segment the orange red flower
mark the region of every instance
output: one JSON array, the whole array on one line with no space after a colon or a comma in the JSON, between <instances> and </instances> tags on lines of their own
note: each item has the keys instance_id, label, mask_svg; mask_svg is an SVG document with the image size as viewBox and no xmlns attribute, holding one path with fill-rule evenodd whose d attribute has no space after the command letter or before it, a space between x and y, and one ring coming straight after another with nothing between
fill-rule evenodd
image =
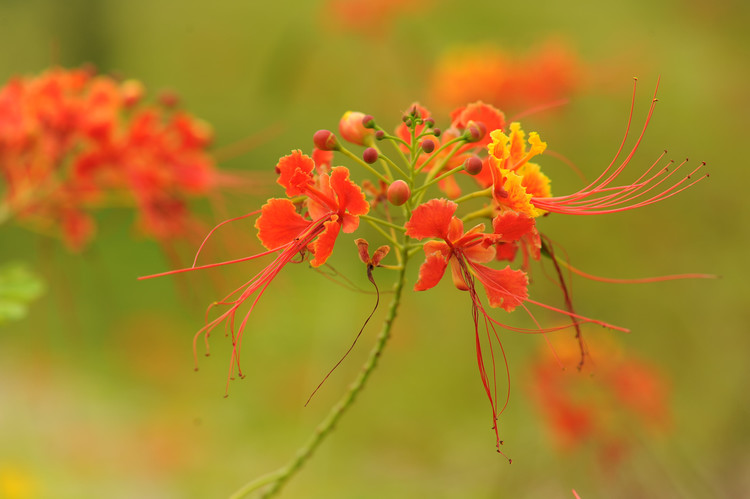
<instances>
[{"instance_id":1,"label":"orange red flower","mask_svg":"<svg viewBox=\"0 0 750 499\"><path fill-rule=\"evenodd\" d=\"M323 223L323 230L314 241L310 241L307 247L314 255L311 265L317 267L324 264L333 251L333 246L340 230L347 233L355 231L359 223L359 215L365 215L370 209L362 189L349 179L349 170L344 167L333 167L330 174L321 172L315 180L313 173L315 165L314 159L297 150L281 159L276 167L279 174L278 183L285 187L288 196L307 195L307 207L310 219L306 219L296 211L294 204L288 199L271 199L264 207L256 224L260 241L266 248L271 249L289 242L307 227L313 224Z\"/></svg>"},{"instance_id":2,"label":"orange red flower","mask_svg":"<svg viewBox=\"0 0 750 499\"><path fill-rule=\"evenodd\" d=\"M556 341L554 353L547 349L536 358L531 370L531 384L536 404L561 450L568 451L592 446L603 465L615 466L625 455L630 446L627 434L634 431L664 432L670 427L669 388L665 376L654 365L619 347L610 340L589 342L592 360L581 370L571 368L578 362L578 351Z\"/></svg>"},{"instance_id":3,"label":"orange red flower","mask_svg":"<svg viewBox=\"0 0 750 499\"><path fill-rule=\"evenodd\" d=\"M571 96L583 83L583 64L578 56L566 44L551 40L542 44L523 56L515 55L497 46L486 44L455 48L443 54L434 65L430 93L434 101L448 108L476 100L482 100L506 110L521 111L532 107L549 104Z\"/></svg>"},{"instance_id":4,"label":"orange red flower","mask_svg":"<svg viewBox=\"0 0 750 499\"><path fill-rule=\"evenodd\" d=\"M392 136L371 116L349 111L340 122L341 141L328 129L314 133L315 150L311 157L296 149L276 163L277 183L284 188L287 198L270 198L261 208L256 224L259 239L267 251L237 260L177 271L195 270L275 255L272 262L216 305L228 307L195 336L206 335L223 322L231 333L233 349L229 378L238 369L242 336L252 311L272 281L287 264L307 261L316 268L328 263L340 234L358 232L362 218L387 241L371 257L366 239L355 240L360 260L366 264L368 278L374 285L373 268L399 271L386 329L387 334L405 284L407 262L420 250L424 255L413 290L426 291L436 286L449 270L454 287L467 293L471 302L477 365L492 412L492 422L498 453L502 444L497 420L509 402L510 371L498 328L525 334L544 334L575 327L578 365L583 368L585 345L580 326L588 322L619 331L628 330L576 313L561 269L587 276L556 256L550 240L541 236L536 223L541 215L549 213L606 213L643 206L668 197L693 184L680 181L640 201L640 197L660 186L669 175L644 175L632 185L612 186L636 151L640 138L620 167L610 167L589 186L570 196L552 197L549 181L536 162L548 147L534 131L527 135L518 122L507 124L503 113L487 103L475 102L455 109L447 129L438 128L429 110L415 103L408 108ZM567 400L553 388L543 393L555 422L571 440L589 439L596 415ZM527 271L530 261L545 257L552 259L565 308L549 306L530 297ZM639 412L656 414L660 410L638 395L638 386L648 385L648 374L636 379L615 371L607 379L620 401ZM535 328L514 327L494 318L492 308L510 312L520 309L529 316ZM544 328L529 308L534 305L567 317L570 324ZM352 179L352 170L343 166L333 166L335 154L344 156L373 176L359 184ZM500 403L497 361L503 360L507 387L504 405ZM492 268L499 261L512 262L519 251L524 255L520 268ZM397 163L379 143L390 140L396 147ZM348 150L346 142L365 148L359 156ZM455 201L429 193L436 185ZM395 255L396 265L381 265L386 254ZM696 273L655 279L707 277ZM473 190L461 196L458 179ZM467 230L464 224L477 219L484 219ZM478 203L482 206L464 210L467 205ZM484 231L488 220L492 224L489 232ZM244 304L249 308L237 317Z\"/></svg>"},{"instance_id":5,"label":"orange red flower","mask_svg":"<svg viewBox=\"0 0 750 499\"><path fill-rule=\"evenodd\" d=\"M96 227L91 211L114 201L120 204L123 198L134 204L139 212L138 226L147 234L162 240L186 235L194 226L187 206L189 197L205 195L217 186L214 163L207 151L212 135L209 127L184 111L168 111L158 106L142 104L143 86L134 80L120 82L108 76L96 75L91 70L54 68L34 77L15 77L0 89L0 172L7 186L0 202L17 222L57 231L72 249L82 249L92 238Z\"/></svg>"}]
</instances>

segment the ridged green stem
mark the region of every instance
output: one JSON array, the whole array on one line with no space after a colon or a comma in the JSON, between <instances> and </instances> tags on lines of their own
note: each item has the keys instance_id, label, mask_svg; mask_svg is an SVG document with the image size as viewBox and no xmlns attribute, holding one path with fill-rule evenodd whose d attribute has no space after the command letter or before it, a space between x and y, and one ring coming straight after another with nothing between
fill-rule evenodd
<instances>
[{"instance_id":1,"label":"ridged green stem","mask_svg":"<svg viewBox=\"0 0 750 499\"><path fill-rule=\"evenodd\" d=\"M380 333L373 348L370 353L359 374L340 401L333 407L325 419L320 423L304 446L300 448L292 461L278 470L250 482L231 495L229 499L239 499L263 487L268 486L259 497L268 499L278 493L282 488L302 467L312 456L314 452L330 433L342 417L351 406L364 387L367 381L374 370L390 336L393 323L396 317L405 281L407 253L403 252L403 263L400 267L392 298ZM409 241L404 240L404 246Z\"/></svg>"}]
</instances>

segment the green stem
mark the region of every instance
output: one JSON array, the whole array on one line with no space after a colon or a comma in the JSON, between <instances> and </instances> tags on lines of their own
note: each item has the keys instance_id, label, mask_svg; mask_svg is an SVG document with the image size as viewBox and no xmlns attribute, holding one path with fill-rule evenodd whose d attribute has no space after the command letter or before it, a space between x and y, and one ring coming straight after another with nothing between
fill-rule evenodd
<instances>
[{"instance_id":1,"label":"green stem","mask_svg":"<svg viewBox=\"0 0 750 499\"><path fill-rule=\"evenodd\" d=\"M402 226L397 225L378 218L367 215L360 215L359 218L364 220L382 225L404 232L406 229Z\"/></svg>"},{"instance_id":2,"label":"green stem","mask_svg":"<svg viewBox=\"0 0 750 499\"><path fill-rule=\"evenodd\" d=\"M465 142L466 140L463 136L459 136L443 144L436 150L417 168L417 172L421 171L424 168L435 158L443 151L449 146L458 142ZM461 144L452 151L450 156L453 156L458 148L464 144Z\"/></svg>"},{"instance_id":3,"label":"green stem","mask_svg":"<svg viewBox=\"0 0 750 499\"><path fill-rule=\"evenodd\" d=\"M396 240L394 236L389 234L383 229L378 225L371 220L366 220L366 222L382 235L386 239L394 245L394 247L400 249L401 247L400 243ZM400 257L400 252L396 252L397 257Z\"/></svg>"},{"instance_id":4,"label":"green stem","mask_svg":"<svg viewBox=\"0 0 750 499\"><path fill-rule=\"evenodd\" d=\"M371 173L380 179L389 184L391 181L385 176L376 170L369 164L367 163L358 156L342 146L339 146L338 151L347 156L358 163L366 169Z\"/></svg>"},{"instance_id":5,"label":"green stem","mask_svg":"<svg viewBox=\"0 0 750 499\"><path fill-rule=\"evenodd\" d=\"M407 254L404 252L402 265L397 278L392 299L380 333L373 348L370 353L359 374L340 401L333 407L326 418L320 423L304 446L299 449L294 459L285 466L276 471L250 482L231 495L229 499L238 499L269 484L269 486L259 497L267 498L277 494L281 489L302 467L311 457L318 447L330 433L342 417L352 405L374 370L391 334L392 326L397 314L405 281Z\"/></svg>"},{"instance_id":6,"label":"green stem","mask_svg":"<svg viewBox=\"0 0 750 499\"><path fill-rule=\"evenodd\" d=\"M482 190L476 191L458 198L453 201L459 203L472 199L483 197L492 197L492 187Z\"/></svg>"},{"instance_id":7,"label":"green stem","mask_svg":"<svg viewBox=\"0 0 750 499\"><path fill-rule=\"evenodd\" d=\"M412 195L420 193L436 183L457 173L464 170L464 165L462 164L436 177L430 181L425 183L420 187L412 191Z\"/></svg>"},{"instance_id":8,"label":"green stem","mask_svg":"<svg viewBox=\"0 0 750 499\"><path fill-rule=\"evenodd\" d=\"M405 171L401 169L398 165L385 155L382 152L375 144L374 148L375 147L379 154L379 158L384 164L384 168L388 163L401 174L405 178L409 177Z\"/></svg>"},{"instance_id":9,"label":"green stem","mask_svg":"<svg viewBox=\"0 0 750 499\"><path fill-rule=\"evenodd\" d=\"M491 206L488 206L469 213L461 218L464 222L472 220L478 218L484 218L482 217L492 218L494 211Z\"/></svg>"}]
</instances>

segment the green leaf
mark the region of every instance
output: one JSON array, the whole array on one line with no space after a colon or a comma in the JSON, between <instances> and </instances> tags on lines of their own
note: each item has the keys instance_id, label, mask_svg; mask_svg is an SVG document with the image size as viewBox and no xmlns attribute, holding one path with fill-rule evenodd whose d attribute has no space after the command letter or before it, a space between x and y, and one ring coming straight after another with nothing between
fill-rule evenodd
<instances>
[{"instance_id":1,"label":"green leaf","mask_svg":"<svg viewBox=\"0 0 750 499\"><path fill-rule=\"evenodd\" d=\"M13 262L0 266L0 325L11 320L20 320L27 315L29 303L33 301L43 294L45 286L42 280L23 263Z\"/></svg>"}]
</instances>

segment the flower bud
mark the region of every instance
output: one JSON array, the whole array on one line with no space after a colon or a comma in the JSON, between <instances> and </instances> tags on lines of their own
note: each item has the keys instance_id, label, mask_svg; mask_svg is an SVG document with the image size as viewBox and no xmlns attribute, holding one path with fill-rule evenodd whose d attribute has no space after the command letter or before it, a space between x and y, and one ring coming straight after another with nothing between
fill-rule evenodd
<instances>
[{"instance_id":1,"label":"flower bud","mask_svg":"<svg viewBox=\"0 0 750 499\"><path fill-rule=\"evenodd\" d=\"M362 123L363 127L367 129L371 129L375 127L375 124L374 119L372 115L365 115L362 119Z\"/></svg>"},{"instance_id":2,"label":"flower bud","mask_svg":"<svg viewBox=\"0 0 750 499\"><path fill-rule=\"evenodd\" d=\"M428 118L424 120L424 122L425 126L429 128L433 128L435 124L435 122L433 118Z\"/></svg>"},{"instance_id":3,"label":"flower bud","mask_svg":"<svg viewBox=\"0 0 750 499\"><path fill-rule=\"evenodd\" d=\"M314 145L319 149L325 151L331 151L339 149L338 142L336 136L332 132L328 130L322 129L314 133L313 139Z\"/></svg>"},{"instance_id":4,"label":"flower bud","mask_svg":"<svg viewBox=\"0 0 750 499\"><path fill-rule=\"evenodd\" d=\"M465 161L464 165L464 169L468 174L473 175L478 175L481 171L483 166L482 161L478 156L471 156Z\"/></svg>"},{"instance_id":5,"label":"flower bud","mask_svg":"<svg viewBox=\"0 0 750 499\"><path fill-rule=\"evenodd\" d=\"M409 198L411 193L408 184L403 180L396 180L390 184L387 190L387 197L390 203L396 206L402 206Z\"/></svg>"},{"instance_id":6,"label":"flower bud","mask_svg":"<svg viewBox=\"0 0 750 499\"><path fill-rule=\"evenodd\" d=\"M369 164L373 163L378 160L379 155L376 149L372 147L367 147L363 152L362 157L365 162Z\"/></svg>"},{"instance_id":7,"label":"flower bud","mask_svg":"<svg viewBox=\"0 0 750 499\"><path fill-rule=\"evenodd\" d=\"M432 132L435 137L439 137L440 136L442 132L440 128L434 128Z\"/></svg>"},{"instance_id":8,"label":"flower bud","mask_svg":"<svg viewBox=\"0 0 750 499\"><path fill-rule=\"evenodd\" d=\"M382 130L377 130L375 133L375 139L379 141L382 140L385 136L385 132Z\"/></svg>"},{"instance_id":9,"label":"flower bud","mask_svg":"<svg viewBox=\"0 0 750 499\"><path fill-rule=\"evenodd\" d=\"M476 142L482 140L485 136L487 132L487 129L485 124L481 122L476 122L472 120L468 122L466 129L465 135L467 139L471 142Z\"/></svg>"},{"instance_id":10,"label":"flower bud","mask_svg":"<svg viewBox=\"0 0 750 499\"><path fill-rule=\"evenodd\" d=\"M431 153L435 148L435 144L434 141L428 138L428 139L423 140L421 144L422 149L427 153Z\"/></svg>"},{"instance_id":11,"label":"flower bud","mask_svg":"<svg viewBox=\"0 0 750 499\"><path fill-rule=\"evenodd\" d=\"M465 134L466 139L470 142L475 142L479 141L482 137L481 131L478 126L472 125L466 129Z\"/></svg>"},{"instance_id":12,"label":"flower bud","mask_svg":"<svg viewBox=\"0 0 750 499\"><path fill-rule=\"evenodd\" d=\"M351 143L359 145L366 145L370 136L374 133L374 131L365 127L363 123L363 118L367 118L364 114L360 112L347 111L343 116L339 122L339 131L343 139Z\"/></svg>"}]
</instances>

